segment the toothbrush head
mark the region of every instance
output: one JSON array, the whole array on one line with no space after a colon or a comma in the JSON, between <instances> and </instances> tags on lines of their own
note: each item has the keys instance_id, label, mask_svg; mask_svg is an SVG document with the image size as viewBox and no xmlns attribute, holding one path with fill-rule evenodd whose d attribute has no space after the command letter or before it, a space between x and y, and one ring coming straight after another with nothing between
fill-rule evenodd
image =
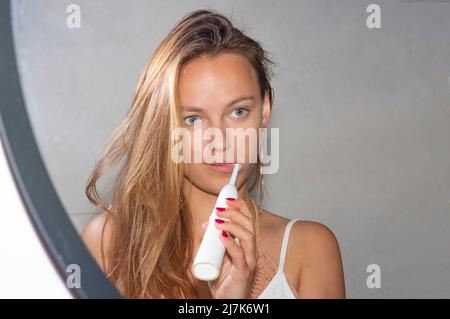
<instances>
[{"instance_id":1,"label":"toothbrush head","mask_svg":"<svg viewBox=\"0 0 450 319\"><path fill-rule=\"evenodd\" d=\"M232 174L230 178L229 184L235 185L237 178L240 167L240 164L238 163L237 162L234 166L234 168Z\"/></svg>"}]
</instances>

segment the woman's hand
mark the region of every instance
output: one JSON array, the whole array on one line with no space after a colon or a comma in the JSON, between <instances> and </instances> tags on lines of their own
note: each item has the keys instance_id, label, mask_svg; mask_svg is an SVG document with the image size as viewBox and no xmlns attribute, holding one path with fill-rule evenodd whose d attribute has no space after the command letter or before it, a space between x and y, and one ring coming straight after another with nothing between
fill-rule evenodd
<instances>
[{"instance_id":1,"label":"woman's hand","mask_svg":"<svg viewBox=\"0 0 450 319\"><path fill-rule=\"evenodd\" d=\"M220 274L218 278L212 281L207 281L214 299L226 299L230 298L239 299L248 299L252 284L258 258L256 248L254 223L251 213L246 209L242 209L243 203L240 199L231 201L227 200L228 208L221 212L216 210L216 214L221 222L215 222L215 226L222 231L219 235L226 249L224 260ZM202 227L206 228L208 222L204 222ZM221 217L229 219L225 221Z\"/></svg>"}]
</instances>

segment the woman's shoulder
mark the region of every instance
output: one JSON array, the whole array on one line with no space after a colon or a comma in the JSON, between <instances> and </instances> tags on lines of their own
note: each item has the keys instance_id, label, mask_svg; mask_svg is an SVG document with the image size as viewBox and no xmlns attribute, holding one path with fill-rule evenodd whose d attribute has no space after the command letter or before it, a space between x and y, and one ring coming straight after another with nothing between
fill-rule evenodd
<instances>
[{"instance_id":1,"label":"woman's shoulder","mask_svg":"<svg viewBox=\"0 0 450 319\"><path fill-rule=\"evenodd\" d=\"M88 222L84 227L81 233L81 237L86 246L102 270L104 270L104 264L102 256L102 238L103 240L103 255L104 257L108 247L109 238L111 231L110 223L108 223L108 212L104 212L97 215L90 220Z\"/></svg>"},{"instance_id":2,"label":"woman's shoulder","mask_svg":"<svg viewBox=\"0 0 450 319\"><path fill-rule=\"evenodd\" d=\"M319 243L321 246L330 242L337 241L336 237L331 229L326 225L316 221L306 220L296 218L296 222L292 225L290 239L292 238L297 243L301 242L309 246L314 243ZM293 219L278 215L263 208L264 227L268 230L276 232L284 231L288 223Z\"/></svg>"},{"instance_id":3,"label":"woman's shoulder","mask_svg":"<svg viewBox=\"0 0 450 319\"><path fill-rule=\"evenodd\" d=\"M331 229L324 224L316 221L298 219L292 226L289 237L287 257L287 270L293 274L290 278L297 281L298 293L304 297L334 297L338 298L345 297L344 277L340 250L337 238ZM263 210L265 219L264 226L266 232L274 234L279 238L285 230L288 223L291 219ZM276 237L268 235L272 238Z\"/></svg>"}]
</instances>

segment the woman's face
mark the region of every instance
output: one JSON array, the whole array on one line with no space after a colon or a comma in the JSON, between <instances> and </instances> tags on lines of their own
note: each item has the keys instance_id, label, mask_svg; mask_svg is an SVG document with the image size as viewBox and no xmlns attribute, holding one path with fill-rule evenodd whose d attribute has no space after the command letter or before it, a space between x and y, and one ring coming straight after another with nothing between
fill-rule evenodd
<instances>
[{"instance_id":1,"label":"woman's face","mask_svg":"<svg viewBox=\"0 0 450 319\"><path fill-rule=\"evenodd\" d=\"M255 132L258 139L258 128L267 127L270 116L270 102L267 94L262 100L256 72L248 60L239 54L231 53L223 53L213 58L203 57L191 61L182 68L179 81L179 95L182 108L183 125L191 135L191 161L195 159L194 153L201 154L209 154L213 156L213 162L224 163L241 163L237 183L238 189L246 182L255 165L258 141L250 138L250 135L240 135L245 143L240 143L237 136L227 138L227 134L237 128L244 129L240 131ZM231 173L227 171L222 171L215 166L208 164L205 157L201 156L201 163L183 163L186 178L196 187L211 194L218 194L223 186L229 180ZM223 145L215 144L215 138L202 135L200 143L194 143L194 126L201 127L203 135L206 129L213 128L222 133ZM238 156L239 151L244 157L244 163ZM234 155L227 158L227 153Z\"/></svg>"}]
</instances>

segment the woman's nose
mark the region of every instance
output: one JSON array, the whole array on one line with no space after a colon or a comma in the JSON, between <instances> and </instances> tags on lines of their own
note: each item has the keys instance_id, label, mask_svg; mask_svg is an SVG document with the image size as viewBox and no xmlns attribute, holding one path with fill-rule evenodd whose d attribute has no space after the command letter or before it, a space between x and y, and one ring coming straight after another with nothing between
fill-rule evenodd
<instances>
[{"instance_id":1,"label":"woman's nose","mask_svg":"<svg viewBox=\"0 0 450 319\"><path fill-rule=\"evenodd\" d=\"M225 122L223 121L218 120L213 123L209 128L211 128L215 131L210 133L212 134L207 134L212 143L213 141L214 143L214 150L217 152L222 152L224 153L228 151L232 145L230 130L232 130L232 128L227 126ZM220 139L218 140L215 139Z\"/></svg>"}]
</instances>

